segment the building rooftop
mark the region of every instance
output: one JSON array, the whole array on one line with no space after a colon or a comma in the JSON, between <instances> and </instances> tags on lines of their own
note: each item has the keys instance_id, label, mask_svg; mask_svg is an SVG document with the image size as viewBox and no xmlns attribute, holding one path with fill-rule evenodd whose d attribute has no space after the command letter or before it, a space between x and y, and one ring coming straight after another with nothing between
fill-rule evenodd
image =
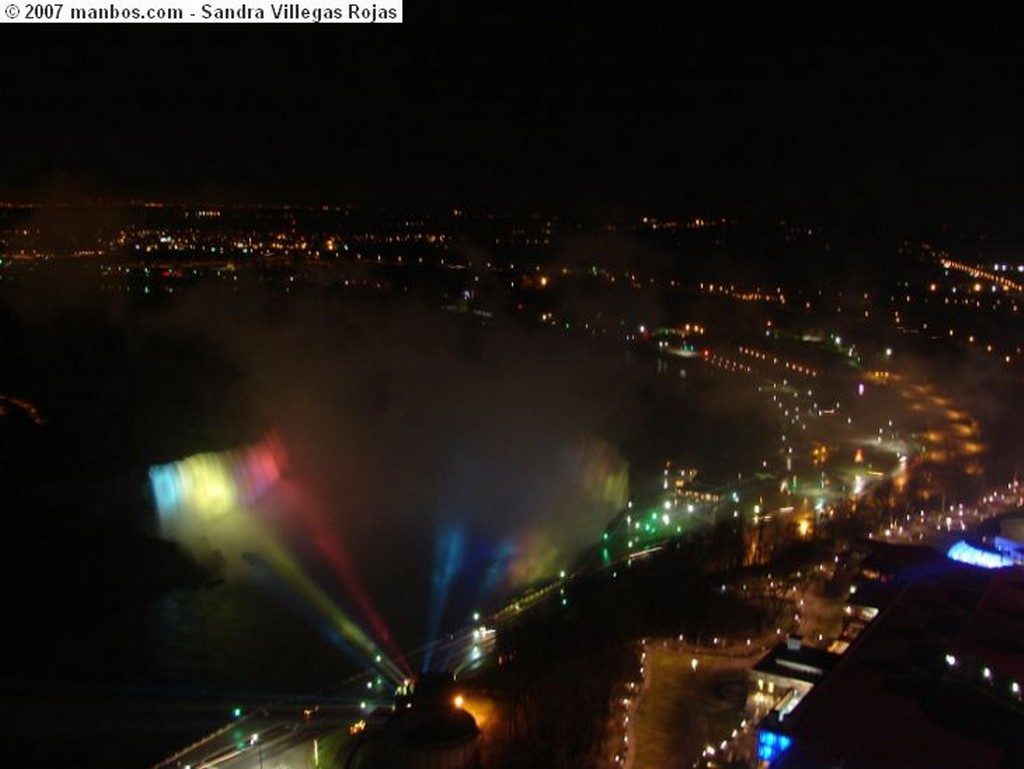
<instances>
[{"instance_id":1,"label":"building rooftop","mask_svg":"<svg viewBox=\"0 0 1024 769\"><path fill-rule=\"evenodd\" d=\"M1024 684L1024 573L1009 569L990 571L949 562L941 569L933 568L908 581L893 602L861 633L835 667L783 722L772 727L792 738L792 745L773 766L782 769L841 766L845 769L925 768L936 769L1024 767L1024 708L1011 687L1016 680Z\"/></svg>"},{"instance_id":2,"label":"building rooftop","mask_svg":"<svg viewBox=\"0 0 1024 769\"><path fill-rule=\"evenodd\" d=\"M753 667L753 671L801 680L814 684L818 683L826 673L832 670L840 659L839 655L818 648L802 645L797 639L796 643L784 642L777 645Z\"/></svg>"},{"instance_id":3,"label":"building rooftop","mask_svg":"<svg viewBox=\"0 0 1024 769\"><path fill-rule=\"evenodd\" d=\"M864 559L861 566L862 575L884 580L900 577L905 578L913 576L914 572L925 571L946 560L945 556L932 548L924 546L890 543L872 540L869 554Z\"/></svg>"}]
</instances>

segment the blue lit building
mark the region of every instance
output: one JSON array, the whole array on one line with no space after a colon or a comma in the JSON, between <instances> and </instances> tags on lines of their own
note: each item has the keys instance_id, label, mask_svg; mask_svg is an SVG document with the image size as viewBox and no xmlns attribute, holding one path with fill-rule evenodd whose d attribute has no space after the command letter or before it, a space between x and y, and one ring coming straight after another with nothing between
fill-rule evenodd
<instances>
[{"instance_id":1,"label":"blue lit building","mask_svg":"<svg viewBox=\"0 0 1024 769\"><path fill-rule=\"evenodd\" d=\"M758 761L769 767L773 766L782 755L788 750L792 743L792 739L787 735L763 726L758 729L756 753Z\"/></svg>"}]
</instances>

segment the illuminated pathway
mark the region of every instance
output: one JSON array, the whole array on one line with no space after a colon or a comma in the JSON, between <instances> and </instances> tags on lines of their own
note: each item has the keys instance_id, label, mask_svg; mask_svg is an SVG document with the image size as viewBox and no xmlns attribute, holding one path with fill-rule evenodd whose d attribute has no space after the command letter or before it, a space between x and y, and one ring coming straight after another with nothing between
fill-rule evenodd
<instances>
[{"instance_id":1,"label":"illuminated pathway","mask_svg":"<svg viewBox=\"0 0 1024 769\"><path fill-rule=\"evenodd\" d=\"M746 671L763 654L766 643L774 640L774 636L766 636L755 644L729 649L710 650L671 640L645 640L642 645L644 681L629 709L628 750L623 766L633 769L657 769L689 766L702 756L728 749L730 742L750 732L751 722L744 718L743 705L729 702L722 696L746 688Z\"/></svg>"}]
</instances>

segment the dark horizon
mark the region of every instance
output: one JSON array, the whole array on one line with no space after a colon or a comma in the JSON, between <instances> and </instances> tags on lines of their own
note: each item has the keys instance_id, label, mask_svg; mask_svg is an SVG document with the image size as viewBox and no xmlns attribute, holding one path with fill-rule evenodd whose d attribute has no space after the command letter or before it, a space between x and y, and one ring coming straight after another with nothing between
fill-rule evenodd
<instances>
[{"instance_id":1,"label":"dark horizon","mask_svg":"<svg viewBox=\"0 0 1024 769\"><path fill-rule=\"evenodd\" d=\"M1024 155L1013 128L1022 61L1007 23L939 18L833 19L812 15L734 17L704 9L671 19L636 9L628 16L562 7L537 16L527 6L503 13L449 2L428 11L411 4L400 27L197 27L24 28L3 47L8 78L0 88L7 118L0 197L15 200L70 196L165 199L188 202L349 203L416 209L459 205L512 211L559 210L604 216L651 212L802 217L818 221L1013 229L1024 198L1019 171Z\"/></svg>"}]
</instances>

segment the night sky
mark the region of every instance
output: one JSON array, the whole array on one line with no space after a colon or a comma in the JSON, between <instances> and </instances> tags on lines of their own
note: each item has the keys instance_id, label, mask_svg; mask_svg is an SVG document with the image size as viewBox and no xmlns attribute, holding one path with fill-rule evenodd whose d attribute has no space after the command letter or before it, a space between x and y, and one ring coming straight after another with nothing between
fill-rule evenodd
<instances>
[{"instance_id":1,"label":"night sky","mask_svg":"<svg viewBox=\"0 0 1024 769\"><path fill-rule=\"evenodd\" d=\"M561 4L407 2L402 26L7 26L2 29L0 97L5 137L0 155L0 195L43 199L68 195L283 202L358 202L424 207L461 203L517 210L552 209L612 212L664 211L797 213L813 216L997 222L1012 220L1024 199L1019 116L1024 64L1018 25L1010 17L940 17L828 7L807 11L679 8L667 14L664 4Z\"/></svg>"}]
</instances>

